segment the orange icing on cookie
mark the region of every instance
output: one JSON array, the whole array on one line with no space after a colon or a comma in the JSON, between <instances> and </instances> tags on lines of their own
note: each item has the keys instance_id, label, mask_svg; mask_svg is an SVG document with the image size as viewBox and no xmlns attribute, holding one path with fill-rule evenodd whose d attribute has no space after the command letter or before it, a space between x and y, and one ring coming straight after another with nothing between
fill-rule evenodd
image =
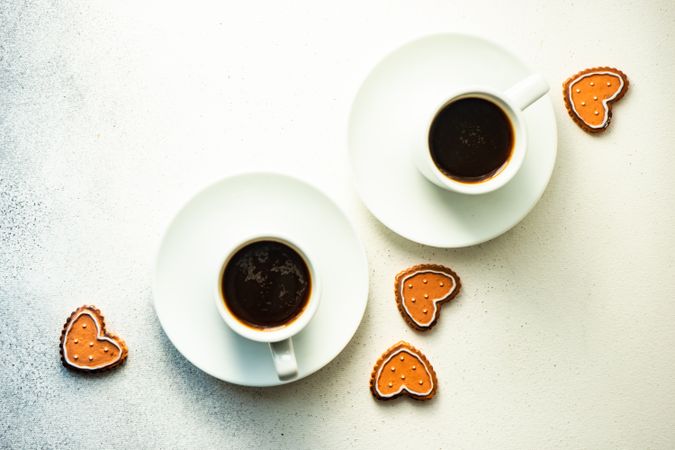
<instances>
[{"instance_id":1,"label":"orange icing on cookie","mask_svg":"<svg viewBox=\"0 0 675 450\"><path fill-rule=\"evenodd\" d=\"M611 68L596 68L583 71L568 79L564 84L564 92L566 105L569 113L575 121L585 130L591 132L603 131L609 125L611 118L611 104L619 100L625 93L628 87L628 79L621 71Z\"/></svg>"},{"instance_id":2,"label":"orange icing on cookie","mask_svg":"<svg viewBox=\"0 0 675 450\"><path fill-rule=\"evenodd\" d=\"M382 400L395 398L401 395L406 395L419 400L427 400L433 397L437 389L437 381L435 371L425 356L418 350L406 342L402 341L387 350L380 358L374 368L371 377L371 391L375 397Z\"/></svg>"},{"instance_id":3,"label":"orange icing on cookie","mask_svg":"<svg viewBox=\"0 0 675 450\"><path fill-rule=\"evenodd\" d=\"M440 313L440 305L455 297L459 292L461 285L459 278L451 269L440 265L424 264L409 268L397 275L395 283L396 300L403 317L414 327L420 330L426 330L434 326Z\"/></svg>"},{"instance_id":4,"label":"orange icing on cookie","mask_svg":"<svg viewBox=\"0 0 675 450\"><path fill-rule=\"evenodd\" d=\"M125 361L127 354L127 347L122 339L106 331L103 317L98 309L90 306L83 306L74 311L65 324L61 339L61 352L64 365L70 368L86 371L93 371L111 368Z\"/></svg>"}]
</instances>

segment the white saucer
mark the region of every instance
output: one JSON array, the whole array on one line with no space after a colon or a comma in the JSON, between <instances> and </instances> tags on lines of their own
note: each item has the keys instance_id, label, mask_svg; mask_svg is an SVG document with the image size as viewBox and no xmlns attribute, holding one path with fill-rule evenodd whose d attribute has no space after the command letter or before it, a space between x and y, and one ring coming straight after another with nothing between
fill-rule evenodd
<instances>
[{"instance_id":1,"label":"white saucer","mask_svg":"<svg viewBox=\"0 0 675 450\"><path fill-rule=\"evenodd\" d=\"M365 252L351 224L336 204L317 189L303 182L285 175L265 173L253 173L234 176L219 181L200 192L181 209L168 227L161 242L156 261L154 285L155 309L165 333L180 352L197 367L215 377L236 384L252 386L269 386L287 383L278 380L268 345L247 340L233 333L220 317L213 299L214 283L214 260L223 256L223 251L243 236L273 231L289 237L313 255L313 261L322 281L321 300L315 316L307 327L293 339L300 373L293 381L307 376L325 366L341 352L353 336L364 314L368 295L368 270Z\"/></svg>"},{"instance_id":2,"label":"white saucer","mask_svg":"<svg viewBox=\"0 0 675 450\"><path fill-rule=\"evenodd\" d=\"M504 90L532 73L520 60L499 46L481 38L460 34L440 34L426 37L407 44L391 53L376 65L359 90L354 101L349 122L349 146L356 187L367 208L386 226L403 237L419 243L437 247L464 247L487 241L509 230L527 215L542 195L552 174L556 156L557 132L553 108L548 95L534 103L524 113L528 135L527 155L520 172L506 186L492 193L474 196L448 192L430 183L417 171L412 160L410 146L415 140L413 124L419 122L417 104L464 85L481 86Z\"/></svg>"}]
</instances>

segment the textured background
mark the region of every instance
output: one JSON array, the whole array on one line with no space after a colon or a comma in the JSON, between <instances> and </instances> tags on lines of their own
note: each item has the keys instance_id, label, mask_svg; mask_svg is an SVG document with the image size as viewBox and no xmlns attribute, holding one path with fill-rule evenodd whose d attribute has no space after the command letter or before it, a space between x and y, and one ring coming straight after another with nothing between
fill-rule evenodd
<instances>
[{"instance_id":1,"label":"textured background","mask_svg":"<svg viewBox=\"0 0 675 450\"><path fill-rule=\"evenodd\" d=\"M459 2L453 1L380 2L235 2L218 5L184 2L0 0L0 447L191 447L394 448L414 444L434 448L675 448L675 182L672 175L675 164L675 8L672 1ZM244 389L212 379L189 364L168 342L153 312L150 284L154 251L162 229L178 206L200 186L231 172L254 168L274 169L301 175L335 197L355 222L367 247L371 272L371 299L362 325L348 348L324 370L290 386L268 389ZM500 42L546 76L551 83L559 130L559 153L555 174L541 202L520 225L496 240L469 249L439 250L413 244L386 231L363 207L350 186L345 133L350 103L365 74L387 52L416 36L448 30L475 32ZM80 376L61 368L56 344L64 321L76 305L95 302L131 348L128 362L122 369L97 377ZM392 302L392 276L403 267L423 260L449 264L461 274L466 287L458 301L444 308L442 324L427 336L416 335L404 324ZM631 78L631 90L617 107L610 131L600 137L586 135L568 119L561 101L560 82L582 67L608 64L622 68ZM384 404L373 401L366 386L373 362L384 348L403 337L424 349L440 376L438 397L425 405L404 400Z\"/></svg>"}]
</instances>

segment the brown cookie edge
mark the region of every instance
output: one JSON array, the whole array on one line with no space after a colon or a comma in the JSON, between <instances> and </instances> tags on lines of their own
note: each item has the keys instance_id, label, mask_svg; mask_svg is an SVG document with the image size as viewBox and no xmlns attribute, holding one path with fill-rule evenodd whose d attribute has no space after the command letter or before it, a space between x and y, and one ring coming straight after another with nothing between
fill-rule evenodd
<instances>
[{"instance_id":1,"label":"brown cookie edge","mask_svg":"<svg viewBox=\"0 0 675 450\"><path fill-rule=\"evenodd\" d=\"M74 311L70 315L64 324L60 338L59 348L59 352L62 364L67 368L82 373L98 373L107 371L115 368L123 364L126 360L128 353L128 348L124 340L116 334L108 332L105 323L104 317L99 309L92 305L84 305L79 307ZM68 326L77 314L85 310L91 311L97 318L100 322L103 333L104 336L115 340L120 346L122 352L118 361L107 366L96 369L84 369L73 366L67 361L63 352L63 346Z\"/></svg>"},{"instance_id":2,"label":"brown cookie edge","mask_svg":"<svg viewBox=\"0 0 675 450\"><path fill-rule=\"evenodd\" d=\"M596 67L583 70L568 78L563 84L563 98L568 114L577 125L585 131L592 134L596 134L606 131L611 122L612 116L612 105L623 97L628 90L630 84L627 75L619 69L604 66L602 67ZM608 107L608 117L607 122L603 128L599 128L597 129L589 127L580 117L575 114L571 106L572 101L568 96L568 90L570 83L580 76L589 73L597 71L604 71L611 72L621 77L624 83L624 87L615 98L607 103Z\"/></svg>"},{"instance_id":3,"label":"brown cookie edge","mask_svg":"<svg viewBox=\"0 0 675 450\"><path fill-rule=\"evenodd\" d=\"M385 401L393 400L402 396L407 396L415 400L422 401L427 401L432 399L436 394L438 387L438 382L436 373L432 365L423 352L405 341L401 340L386 350L376 362L371 373L370 384L370 389L372 394L376 400ZM431 375L434 387L430 393L424 396L416 395L404 390L397 394L391 397L383 397L379 395L376 389L376 377L379 369L389 355L395 351L402 348L411 351L424 362Z\"/></svg>"},{"instance_id":4,"label":"brown cookie edge","mask_svg":"<svg viewBox=\"0 0 675 450\"><path fill-rule=\"evenodd\" d=\"M440 317L442 305L455 298L461 290L462 285L460 277L449 267L438 264L418 264L405 269L397 274L395 278L395 297L398 309L405 321L413 328L419 331L429 331L436 325ZM400 284L402 279L409 274L419 270L437 270L451 276L456 280L457 288L445 298L437 302L437 309L431 323L425 327L418 325L406 311L402 304L403 299L400 293Z\"/></svg>"}]
</instances>

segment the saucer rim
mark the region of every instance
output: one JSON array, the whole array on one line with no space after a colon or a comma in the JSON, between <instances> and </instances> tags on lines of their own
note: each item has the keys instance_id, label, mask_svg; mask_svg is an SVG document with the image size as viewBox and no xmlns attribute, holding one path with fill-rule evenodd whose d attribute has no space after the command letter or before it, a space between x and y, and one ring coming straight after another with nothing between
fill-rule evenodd
<instances>
[{"instance_id":1,"label":"saucer rim","mask_svg":"<svg viewBox=\"0 0 675 450\"><path fill-rule=\"evenodd\" d=\"M352 341L363 321L370 296L370 279L369 264L366 250L353 222L342 207L332 198L321 189L302 178L284 172L268 170L258 171L244 171L235 172L211 181L195 191L195 193L187 198L166 223L157 244L152 265L153 272L152 285L153 309L164 334L183 358L203 372L219 380L235 385L246 387L270 387L290 384L309 377L324 368L338 357ZM158 267L162 248L170 229L182 212L201 195L221 183L238 178L256 177L257 176L266 176L284 178L316 192L342 215L357 244L359 257L364 263L365 269L364 286L359 289L364 289L362 306L354 325L349 331L349 337L343 345L323 363L301 375L289 380L276 380L269 383L246 383L222 378L191 359L166 328L161 315L157 308L158 288Z\"/></svg>"},{"instance_id":2,"label":"saucer rim","mask_svg":"<svg viewBox=\"0 0 675 450\"><path fill-rule=\"evenodd\" d=\"M430 239L413 237L401 232L388 221L375 214L372 203L364 193L364 189L356 173L355 160L352 156L351 139L351 127L357 99L362 93L368 80L382 63L406 47L415 45L422 41L445 38L468 38L485 43L498 49L522 65L526 70L528 76L536 73L520 58L514 53L500 44L488 38L476 34L464 32L438 32L429 34L423 34L405 42L386 53L367 71L353 97L349 111L346 138L348 154L349 154L351 178L359 198L369 212L373 216L388 229L397 235L409 241L427 246L441 249L464 248L481 244L494 239L510 231L529 215L540 201L547 189L556 165L558 149L558 128L550 90L536 102L548 101L552 112L552 132L549 139L552 139L551 151L553 155L552 162L546 173L546 182L534 201L507 227L473 240L466 240L458 244L450 244ZM486 194L460 194L478 196ZM525 124L529 123L528 119L524 117ZM509 184L507 183L499 189Z\"/></svg>"}]
</instances>

